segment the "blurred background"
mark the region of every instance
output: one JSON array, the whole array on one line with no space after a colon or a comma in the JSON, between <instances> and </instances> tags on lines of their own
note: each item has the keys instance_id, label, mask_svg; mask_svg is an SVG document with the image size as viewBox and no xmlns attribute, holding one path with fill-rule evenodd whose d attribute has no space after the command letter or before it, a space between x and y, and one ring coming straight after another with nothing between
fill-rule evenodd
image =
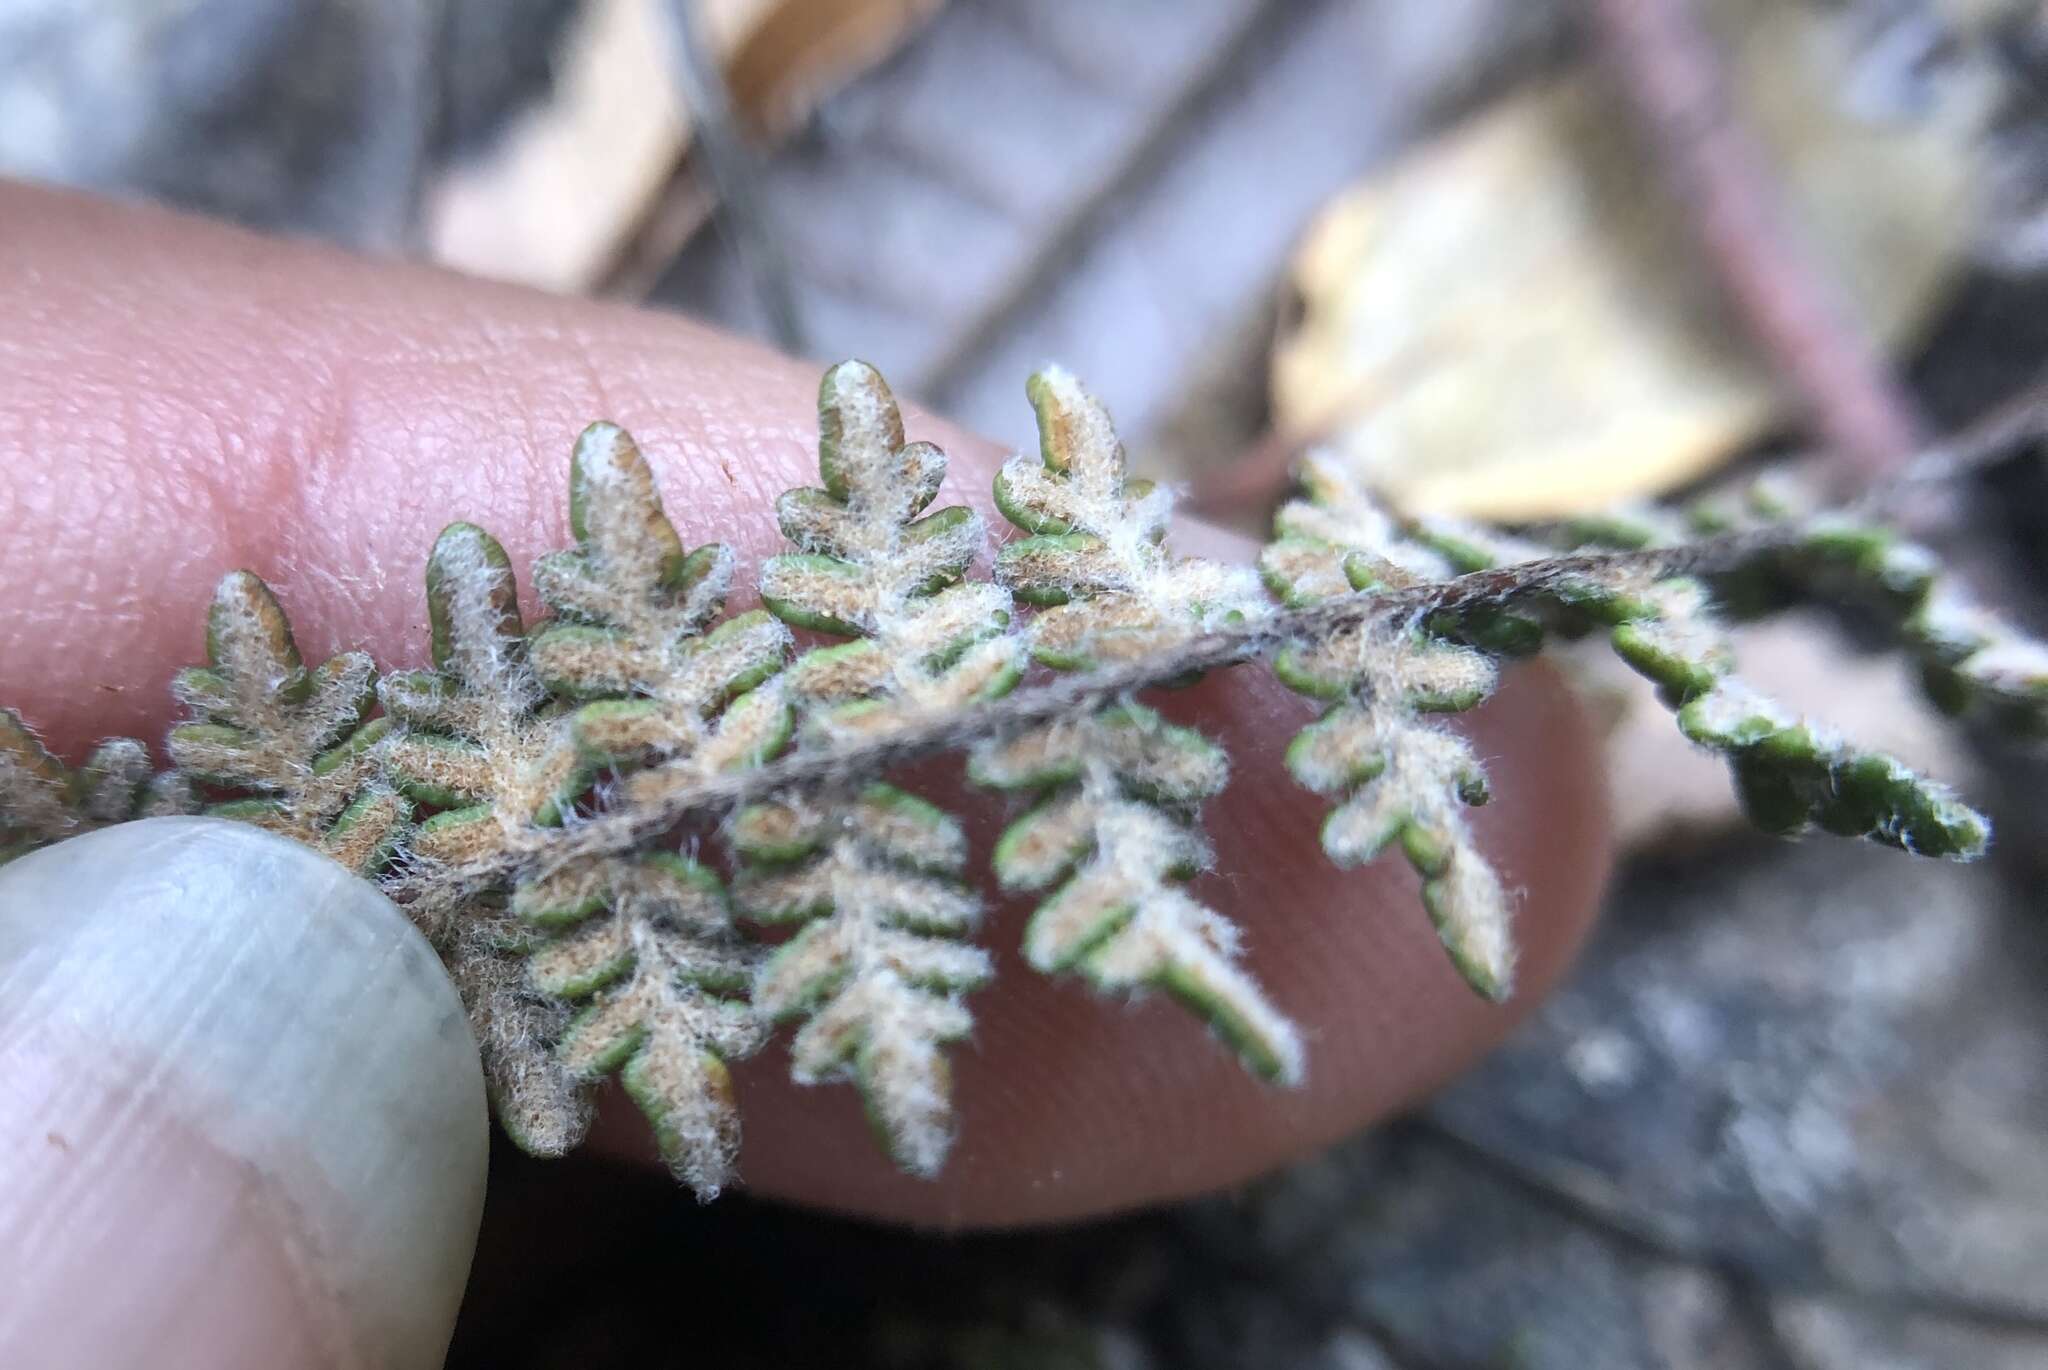
<instances>
[{"instance_id":1,"label":"blurred background","mask_svg":"<svg viewBox=\"0 0 2048 1370\"><path fill-rule=\"evenodd\" d=\"M1210 518L1260 527L1305 444L1321 443L1407 508L1518 520L1682 492L1770 456L1825 444L1881 466L2027 388L2048 361L2048 4L1999 0L0 0L0 173L73 184L552 290L646 300L815 357L865 356L908 395L1016 446L1032 438L1021 377L1049 358L1081 373L1115 411L1141 467L1182 484ZM1606 727L1627 855L1604 924L1574 978L1501 1052L1420 1112L1242 1192L1059 1232L955 1238L887 1231L732 1198L700 1211L661 1178L501 1155L454 1366L1297 1367L1301 1368L2048 1367L2048 822L2038 761L2007 762L1936 720L1895 661L1862 654L1857 623L1800 619L1750 633L1744 662L1758 683L1990 801L2004 837L1993 862L1958 869L1824 840L1788 847L1744 833L1718 764L1691 755L1638 687L1589 661L1575 666ZM1927 529L1990 601L2041 631L2048 483L2025 461L1994 470L1930 508Z\"/></svg>"}]
</instances>

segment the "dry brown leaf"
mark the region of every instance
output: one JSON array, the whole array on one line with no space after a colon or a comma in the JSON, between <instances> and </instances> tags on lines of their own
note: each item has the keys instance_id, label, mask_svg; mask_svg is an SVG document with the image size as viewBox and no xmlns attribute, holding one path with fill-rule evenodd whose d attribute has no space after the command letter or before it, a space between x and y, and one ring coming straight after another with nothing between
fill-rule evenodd
<instances>
[{"instance_id":1,"label":"dry brown leaf","mask_svg":"<svg viewBox=\"0 0 2048 1370\"><path fill-rule=\"evenodd\" d=\"M1306 235L1292 267L1304 314L1276 347L1272 370L1273 423L1282 432L1323 432L1362 478L1408 509L1507 519L1551 517L1668 489L1705 471L1763 432L1781 413L1781 396L1723 306L1682 219L1627 133L1628 119L1612 93L1585 76L1511 97L1332 202ZM1864 325L1896 351L1927 323L1969 242L1978 172L1970 142L1982 109L1980 87L1966 76L1934 86L1931 104L1907 117L1872 112L1869 74L1854 69L1845 24L1784 0L1752 0L1717 11L1740 30L1730 67L1739 105L1777 164L1790 210ZM1406 373L1399 387L1376 384L1394 370Z\"/></svg>"}]
</instances>

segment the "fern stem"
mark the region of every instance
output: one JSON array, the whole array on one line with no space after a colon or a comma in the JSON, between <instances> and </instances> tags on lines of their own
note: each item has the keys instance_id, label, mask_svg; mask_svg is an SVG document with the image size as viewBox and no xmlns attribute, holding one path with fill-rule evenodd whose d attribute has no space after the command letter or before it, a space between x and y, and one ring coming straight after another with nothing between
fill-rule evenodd
<instances>
[{"instance_id":1,"label":"fern stem","mask_svg":"<svg viewBox=\"0 0 2048 1370\"><path fill-rule=\"evenodd\" d=\"M1798 543L1803 525L1790 524L1709 538L1681 546L1557 557L1529 566L1507 566L1401 589L1355 592L1192 636L1169 648L1110 667L1064 676L1002 698L907 720L888 731L827 747L801 750L761 766L719 774L559 828L532 828L512 838L502 855L435 873L432 883L441 887L451 878L488 882L516 869L539 875L570 861L633 848L689 818L726 811L791 789L874 774L891 766L1087 712L1152 685L1251 660L1296 640L1311 640L1376 619L1414 618L1482 603L1510 603L1574 580L1706 574L1729 570L1761 554ZM402 876L388 890L402 902L415 891Z\"/></svg>"},{"instance_id":2,"label":"fern stem","mask_svg":"<svg viewBox=\"0 0 2048 1370\"><path fill-rule=\"evenodd\" d=\"M1314 639L1379 618L1423 618L1434 612L1540 596L1562 581L1592 577L1660 577L1730 571L1760 555L1796 545L1807 535L1803 520L1670 546L1584 554L1478 571L1444 581L1337 596L1191 636L1167 649L1105 668L1074 673L963 709L951 710L829 747L802 750L757 767L684 784L649 800L556 828L533 828L520 835L501 854L426 878L400 876L386 884L387 892L402 903L453 879L485 887L515 869L541 874L582 857L630 849L694 816L721 813L790 789L879 770L1087 711L1162 682L1255 659L1291 642ZM1851 508L1862 515L1891 511L1918 490L1973 474L2048 436L2048 376L2042 376L1987 414L1932 445L1896 477L1864 493Z\"/></svg>"}]
</instances>

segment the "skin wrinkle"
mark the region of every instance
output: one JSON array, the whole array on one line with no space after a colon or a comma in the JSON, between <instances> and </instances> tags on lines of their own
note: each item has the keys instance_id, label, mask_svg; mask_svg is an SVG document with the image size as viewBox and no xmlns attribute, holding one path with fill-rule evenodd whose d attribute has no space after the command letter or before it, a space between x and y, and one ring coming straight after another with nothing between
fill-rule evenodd
<instances>
[{"instance_id":1,"label":"skin wrinkle","mask_svg":"<svg viewBox=\"0 0 2048 1370\"><path fill-rule=\"evenodd\" d=\"M751 604L760 559L782 549L770 502L789 485L816 485L816 370L670 318L485 285L64 195L0 188L12 241L0 264L0 310L13 319L46 318L45 336L17 327L0 378L0 516L23 533L1 541L0 702L17 705L70 757L110 729L158 741L172 713L163 681L199 658L203 613L219 574L243 563L274 581L309 660L361 644L385 666L421 665L427 658L423 562L439 526L456 517L482 524L506 543L530 614L533 556L566 545L567 453L584 423L607 416L634 432L656 467L667 508L688 544L724 539L741 554L732 607ZM1550 673L1533 669L1458 726L1494 757L1497 800L1472 819L1512 885L1532 891L1519 917L1525 989L1506 1011L1482 1004L1456 980L1400 863L1336 872L1315 845L1326 803L1291 783L1280 757L1312 706L1255 669L1236 669L1159 698L1166 715L1228 743L1237 768L1230 790L1203 813L1218 865L1191 889L1246 928L1249 969L1307 1036L1310 1088L1277 1092L1247 1077L1191 1016L1156 994L1134 1008L1027 969L1016 949L1034 898L994 899L981 937L1002 965L996 987L972 996L977 1036L952 1053L963 1135L939 1183L900 1176L871 1144L855 1090L789 1084L784 1038L735 1072L745 1131L741 1178L768 1192L832 1207L929 1223L1045 1221L1228 1182L1315 1147L1430 1089L1495 1040L1555 977L1583 933L1605 872L1606 838L1594 740ZM990 507L988 480L1001 454L913 410L907 426L954 457L940 501L981 509L996 537L1015 536ZM1006 812L990 795L961 795L958 762L917 768L912 787L965 816L980 869ZM91 595L92 569L128 566L136 613L115 618ZM108 506L88 528L46 495L60 481L106 488ZM1174 533L1180 551L1248 563L1244 541L1192 525ZM652 1155L639 1117L613 1106L599 1125L611 1150ZM187 392L120 409L129 377L174 375ZM23 650L54 604L68 616L60 649ZM78 687L97 679L127 687L118 697Z\"/></svg>"}]
</instances>

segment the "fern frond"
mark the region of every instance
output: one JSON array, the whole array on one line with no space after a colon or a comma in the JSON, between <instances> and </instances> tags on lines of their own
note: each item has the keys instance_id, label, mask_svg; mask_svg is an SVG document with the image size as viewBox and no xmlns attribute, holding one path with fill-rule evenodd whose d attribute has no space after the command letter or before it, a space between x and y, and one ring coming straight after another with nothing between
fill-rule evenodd
<instances>
[{"instance_id":1,"label":"fern frond","mask_svg":"<svg viewBox=\"0 0 2048 1370\"><path fill-rule=\"evenodd\" d=\"M321 849L351 869L368 875L383 866L401 842L413 815L410 804L381 780L381 750L391 727L389 720L366 721L376 697L377 672L367 653L349 651L309 671L297 651L286 615L267 585L252 573L237 570L218 583L208 615L206 667L183 670L173 681L173 693L195 718L172 728L166 742L172 762L190 779L244 796L209 805L204 812L257 824Z\"/></svg>"},{"instance_id":2,"label":"fern frond","mask_svg":"<svg viewBox=\"0 0 2048 1370\"><path fill-rule=\"evenodd\" d=\"M730 1179L740 1134L727 1063L758 1048L767 1028L744 1000L759 956L733 929L723 884L713 871L670 852L570 866L522 886L515 898L529 920L572 923L573 930L534 950L530 963L531 983L543 993L587 1005L566 1027L558 1048L559 1058L576 1078L590 1082L617 1070L628 1093L652 1124L661 1152L676 1176L707 1201Z\"/></svg>"},{"instance_id":3,"label":"fern frond","mask_svg":"<svg viewBox=\"0 0 2048 1370\"><path fill-rule=\"evenodd\" d=\"M1229 774L1226 754L1194 730L1168 726L1149 710L1127 701L985 744L975 752L969 774L981 784L1038 794L1039 804L1012 824L998 844L994 872L1007 889L1058 888L1035 913L1026 935L1026 958L1041 972L1079 971L1104 991L1162 987L1205 1019L1255 1074L1280 1083L1299 1084L1305 1070L1298 1034L1238 964L1241 934L1226 918L1188 895L1183 883L1209 863L1195 820L1200 802L1221 792ZM1266 608L1249 571L1169 554L1164 543L1172 492L1128 477L1124 450L1105 409L1066 372L1049 368L1026 384L1040 431L1040 454L1011 458L996 478L995 501L1008 519L1031 535L1004 548L996 570L1021 598L1048 606L1028 626L1034 657L1056 669L1077 670L1151 655L1218 625L1242 624Z\"/></svg>"},{"instance_id":4,"label":"fern frond","mask_svg":"<svg viewBox=\"0 0 2048 1370\"><path fill-rule=\"evenodd\" d=\"M0 864L43 845L130 818L191 811L197 806L184 779L175 773L153 774L147 747L132 738L114 738L99 744L83 766L74 771L53 755L14 711L0 708Z\"/></svg>"},{"instance_id":5,"label":"fern frond","mask_svg":"<svg viewBox=\"0 0 2048 1370\"><path fill-rule=\"evenodd\" d=\"M804 1020L792 1047L793 1076L802 1084L849 1077L857 1085L886 1148L912 1174L936 1174L953 1137L950 1078L942 1047L967 1035L972 1021L962 997L993 974L986 953L958 942L979 922L979 902L963 882L967 845L958 821L913 795L862 781L833 781L737 813L730 836L744 867L735 891L742 913L761 922L805 925L762 966L753 989L756 1007L775 1018ZM776 504L782 530L799 551L770 559L761 573L763 603L790 625L857 640L806 652L777 683L803 719L796 748L829 751L848 738L884 735L907 720L947 716L1010 691L1022 672L1023 650L1010 628L1010 599L998 586L961 580L985 540L980 518L961 506L926 514L946 472L944 454L930 443L906 442L899 407L879 375L864 363L847 361L826 372L819 393L821 488L790 490Z\"/></svg>"},{"instance_id":6,"label":"fern frond","mask_svg":"<svg viewBox=\"0 0 2048 1370\"><path fill-rule=\"evenodd\" d=\"M554 1043L567 1017L564 1007L541 998L525 982L525 958L538 939L509 911L511 858L533 825L558 826L593 775L595 762L577 750L564 710L551 704L531 664L510 560L496 540L476 525L455 523L442 531L428 559L426 583L435 670L390 674L378 682L378 698L397 728L380 746L383 763L402 793L436 811L409 836L406 854L421 893L406 908L441 952L470 1011L495 1112L516 1144L537 1155L559 1154L577 1144L590 1116L585 1089L554 1057ZM474 879L460 874L496 862L504 867L494 878Z\"/></svg>"},{"instance_id":7,"label":"fern frond","mask_svg":"<svg viewBox=\"0 0 2048 1370\"><path fill-rule=\"evenodd\" d=\"M757 610L717 625L736 565L731 549L713 544L686 552L662 506L651 469L629 434L600 422L579 435L571 461L570 512L577 548L539 559L536 586L557 617L534 633L529 660L542 686L560 699L583 701L562 723L576 753L589 765L626 773L625 796L757 763L785 745L791 711L771 682L785 661L791 637L781 623ZM703 1199L714 1197L731 1176L740 1134L727 1063L756 1049L766 1029L745 998L759 956L734 930L721 880L707 868L668 851L604 854L561 862L523 878L512 893L512 911L555 936L531 956L531 984L545 994L585 1005L561 1036L556 1056L573 1077L588 1083L615 1071L648 1120L671 1170Z\"/></svg>"},{"instance_id":8,"label":"fern frond","mask_svg":"<svg viewBox=\"0 0 2048 1370\"><path fill-rule=\"evenodd\" d=\"M1932 555L1885 523L1886 491L1831 512L1781 478L1683 510L1619 510L1531 533L1397 517L1332 463L1310 456L1255 573L1171 553L1169 493L1132 479L1107 412L1068 374L1049 369L1029 381L1041 450L1004 465L995 500L1024 535L1000 551L994 580L970 577L985 531L968 508L930 509L946 473L943 453L906 438L896 403L873 368L850 361L820 385L820 488L785 492L777 516L793 549L762 568L763 611L720 620L736 561L724 547L685 548L662 508L651 469L623 430L595 423L577 440L570 478L574 548L540 559L534 579L551 616L528 635L504 549L468 523L443 530L426 568L434 669L378 676L360 652L307 669L268 587L242 571L223 580L209 617L208 664L177 678L190 717L169 738L174 770L153 776L142 744L115 738L74 771L0 710L0 858L140 813L208 810L268 824L375 876L433 941L468 1009L497 1113L518 1144L545 1155L567 1151L589 1125L591 1084L617 1071L681 1179L707 1198L730 1178L739 1139L729 1065L789 1019L798 1081L853 1080L891 1155L918 1175L940 1168L954 1133L947 1047L972 1031L965 995L989 980L965 831L956 817L881 778L895 764L964 750L973 781L1031 798L995 847L997 883L1043 895L1024 936L1027 961L1116 992L1161 988L1199 1012L1257 1075L1291 1084L1304 1073L1299 1036L1241 967L1239 931L1191 892L1212 857L1196 819L1229 776L1221 748L1137 703L1141 691L1256 661L1325 708L1287 750L1292 775L1332 801L1322 844L1344 866L1400 848L1454 965L1485 996L1506 997L1513 969L1510 897L1474 842L1464 811L1488 798L1480 759L1439 717L1471 708L1495 690L1501 660L1595 631L1655 686L1686 736L1726 757L1746 808L1772 832L1819 828L1964 860L1985 849L1989 824L1941 787L1795 716L1741 684L1718 612L1859 599L1887 621L1941 705L2036 736L2048 731L2048 650L1963 598ZM730 893L713 869L675 851L678 824L722 821L739 868ZM790 660L793 628L843 639ZM753 940L744 920L792 932L772 950ZM1012 693L1031 659L1061 673Z\"/></svg>"},{"instance_id":9,"label":"fern frond","mask_svg":"<svg viewBox=\"0 0 2048 1370\"><path fill-rule=\"evenodd\" d=\"M1223 789L1229 770L1224 752L1192 729L1168 725L1153 711L1130 703L978 748L969 773L980 784L1036 796L1036 804L1007 828L994 851L993 870L1001 886L1013 890L1057 889L1036 911L1025 932L1025 958L1042 973L1079 972L1104 992L1163 988L1204 1018L1255 1074L1277 1083L1300 1084L1305 1072L1300 1035L1239 964L1241 933L1227 918L1187 894L1185 882L1212 862L1195 824L1196 808Z\"/></svg>"}]
</instances>

